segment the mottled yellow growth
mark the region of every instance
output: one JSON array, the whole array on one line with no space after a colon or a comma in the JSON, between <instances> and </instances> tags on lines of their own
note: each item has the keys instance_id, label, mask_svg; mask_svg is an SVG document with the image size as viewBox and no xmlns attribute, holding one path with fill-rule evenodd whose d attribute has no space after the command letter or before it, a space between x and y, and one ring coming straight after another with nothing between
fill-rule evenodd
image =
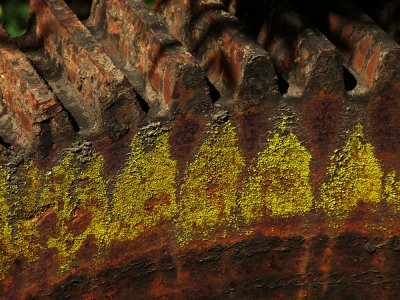
<instances>
[{"instance_id":1,"label":"mottled yellow growth","mask_svg":"<svg viewBox=\"0 0 400 300\"><path fill-rule=\"evenodd\" d=\"M60 164L54 167L46 176L46 184L41 195L40 202L41 205L49 205L54 207L57 218L57 228L56 237L51 237L48 241L48 247L57 249L62 259L61 268L64 271L68 269L69 265L80 246L82 241L76 239L72 233L69 230L66 223L72 218L78 206L78 202L73 199L72 191L73 189L73 184L76 178L77 170L73 164L73 153L68 153L63 159Z\"/></svg>"},{"instance_id":2,"label":"mottled yellow growth","mask_svg":"<svg viewBox=\"0 0 400 300\"><path fill-rule=\"evenodd\" d=\"M38 243L39 233L36 227L36 223L31 220L18 220L13 226L15 229L15 233L14 242L15 246L14 252L18 255L24 256L29 262L33 262L37 260L39 252L42 248Z\"/></svg>"},{"instance_id":3,"label":"mottled yellow growth","mask_svg":"<svg viewBox=\"0 0 400 300\"><path fill-rule=\"evenodd\" d=\"M7 173L0 165L0 280L3 279L7 272L10 267L12 261L15 257L14 252L11 245L12 241L12 229L10 225L10 211L9 206L6 199L7 185Z\"/></svg>"},{"instance_id":4,"label":"mottled yellow growth","mask_svg":"<svg viewBox=\"0 0 400 300\"><path fill-rule=\"evenodd\" d=\"M23 180L22 193L20 205L22 210L21 215L24 219L28 219L32 218L37 210L38 210L37 203L40 193L41 183L41 179L42 175L37 167L33 162L29 162L24 168L23 172L24 172Z\"/></svg>"},{"instance_id":5,"label":"mottled yellow growth","mask_svg":"<svg viewBox=\"0 0 400 300\"><path fill-rule=\"evenodd\" d=\"M89 234L93 234L100 247L104 246L109 243L110 239L109 231L109 227L111 219L111 215L109 207L109 199L107 196L107 190L108 182L104 178L103 170L104 168L104 157L98 154L94 154L86 163L86 167L82 170L77 179L77 186L75 194L77 195L77 200L81 209L90 214L91 221L89 225L81 236L83 241Z\"/></svg>"},{"instance_id":6,"label":"mottled yellow growth","mask_svg":"<svg viewBox=\"0 0 400 300\"><path fill-rule=\"evenodd\" d=\"M20 209L20 216L13 225L15 234L15 243L16 251L27 258L29 262L33 262L38 258L38 254L41 249L40 245L38 244L39 232L37 231L36 224L33 220L34 216L40 211L37 205L37 200L40 194L41 180L41 175L39 170L33 162L29 162L23 169L24 172L22 189L19 203Z\"/></svg>"},{"instance_id":7,"label":"mottled yellow growth","mask_svg":"<svg viewBox=\"0 0 400 300\"><path fill-rule=\"evenodd\" d=\"M209 136L199 149L194 161L187 167L184 178L184 182L181 188L180 197L179 210L180 214L177 225L179 229L178 241L182 244L188 242L194 234L198 235L205 238L209 235L211 231L222 225L229 226L236 224L235 212L237 211L237 191L239 184L240 177L245 166L244 160L237 145L238 141L234 126L229 121L222 126L208 125L207 133Z\"/></svg>"},{"instance_id":8,"label":"mottled yellow growth","mask_svg":"<svg viewBox=\"0 0 400 300\"><path fill-rule=\"evenodd\" d=\"M396 212L400 212L400 183L396 181L396 172L392 171L387 174L385 179L384 194L384 198L386 201L388 205L392 206L392 207Z\"/></svg>"},{"instance_id":9,"label":"mottled yellow growth","mask_svg":"<svg viewBox=\"0 0 400 300\"><path fill-rule=\"evenodd\" d=\"M153 132L137 134L134 138L131 144L131 152L127 163L122 173L117 180L113 194L113 204L112 209L113 219L112 224L113 230L113 237L122 240L133 239L145 230L157 225L161 220L170 220L175 216L177 211L176 200L176 182L177 168L176 161L171 158L170 151L170 147L168 143L169 133L163 132ZM148 147L143 146L147 143Z\"/></svg>"},{"instance_id":10,"label":"mottled yellow growth","mask_svg":"<svg viewBox=\"0 0 400 300\"><path fill-rule=\"evenodd\" d=\"M104 246L109 240L108 230L109 218L107 191L107 183L104 179L103 175L104 159L98 153L86 158L86 164L79 169L75 166L76 162L75 155L69 153L62 161L60 165L56 166L49 174L48 183L45 188L42 196L49 197L49 192L57 198L51 199L47 199L46 202L55 202L54 206L57 218L57 233L55 237L51 237L48 242L48 247L57 249L62 259L60 267L62 271L67 270L74 259L77 253L89 235L93 234L100 247ZM80 228L79 233L74 233L69 227L74 218L80 218L78 217L90 218L89 225L85 228Z\"/></svg>"},{"instance_id":11,"label":"mottled yellow growth","mask_svg":"<svg viewBox=\"0 0 400 300\"><path fill-rule=\"evenodd\" d=\"M33 262L38 258L38 254L41 249L37 240L39 236L36 225L31 219L36 208L36 201L40 185L39 181L38 170L30 163L24 169L23 185L12 184L7 178L12 178L11 173L7 172L0 167L0 226L1 230L0 237L0 278L6 274L3 272L9 268L13 260L20 256L24 256L29 262ZM12 214L7 202L7 197L13 199L13 209ZM31 178L31 171L35 174L36 178Z\"/></svg>"},{"instance_id":12,"label":"mottled yellow growth","mask_svg":"<svg viewBox=\"0 0 400 300\"><path fill-rule=\"evenodd\" d=\"M320 205L330 217L340 220L346 218L359 201L373 204L377 203L381 200L382 190L382 181L383 173L378 161L374 155L374 149L372 145L364 140L363 127L359 124L350 136L344 147L336 151L331 158L331 164L328 170L328 182L323 184L321 188L321 201Z\"/></svg>"},{"instance_id":13,"label":"mottled yellow growth","mask_svg":"<svg viewBox=\"0 0 400 300\"><path fill-rule=\"evenodd\" d=\"M76 207L76 202L72 198L71 190L73 182L74 182L77 170L72 164L73 156L72 152L67 154L62 160L60 164L56 166L50 171L46 175L45 181L46 183L40 197L39 204L41 207L46 206L56 207L55 208L61 218L62 217L61 213L69 215L73 212Z\"/></svg>"},{"instance_id":14,"label":"mottled yellow growth","mask_svg":"<svg viewBox=\"0 0 400 300\"><path fill-rule=\"evenodd\" d=\"M250 175L244 185L240 200L240 204L244 220L247 223L256 222L266 215L274 217L289 217L306 213L311 209L313 198L311 187L309 181L311 155L301 143L295 134L287 129L285 118L276 132L270 132L270 136L267 140L265 150L258 154L254 164L250 169Z\"/></svg>"}]
</instances>

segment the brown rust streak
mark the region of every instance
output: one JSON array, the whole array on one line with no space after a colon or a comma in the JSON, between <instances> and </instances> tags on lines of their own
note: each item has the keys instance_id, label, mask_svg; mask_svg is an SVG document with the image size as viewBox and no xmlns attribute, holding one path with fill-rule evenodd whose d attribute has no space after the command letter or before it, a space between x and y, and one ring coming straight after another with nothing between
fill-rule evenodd
<instances>
[{"instance_id":1,"label":"brown rust streak","mask_svg":"<svg viewBox=\"0 0 400 300\"><path fill-rule=\"evenodd\" d=\"M205 126L205 120L194 116L189 114L185 115L179 115L173 125L170 136L169 142L171 146L171 155L173 159L176 159L178 168L178 170L183 171L188 162L190 162L194 152L194 149L199 145L204 132Z\"/></svg>"},{"instance_id":2,"label":"brown rust streak","mask_svg":"<svg viewBox=\"0 0 400 300\"><path fill-rule=\"evenodd\" d=\"M399 157L400 146L400 90L399 86L394 86L386 88L388 89L380 95L373 98L368 105L369 125L369 131L372 137L373 141L378 157L383 161L385 166L389 168L398 170L400 167L400 155Z\"/></svg>"}]
</instances>

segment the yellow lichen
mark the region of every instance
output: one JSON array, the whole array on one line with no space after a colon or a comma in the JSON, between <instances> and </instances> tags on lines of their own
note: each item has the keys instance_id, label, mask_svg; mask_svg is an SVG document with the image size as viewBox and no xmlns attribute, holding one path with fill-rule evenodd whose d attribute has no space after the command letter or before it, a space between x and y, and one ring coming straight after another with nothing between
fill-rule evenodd
<instances>
[{"instance_id":1,"label":"yellow lichen","mask_svg":"<svg viewBox=\"0 0 400 300\"><path fill-rule=\"evenodd\" d=\"M266 215L274 217L287 217L304 214L310 210L312 206L313 196L309 180L311 155L301 143L295 134L287 129L285 118L276 132L270 132L270 136L267 140L265 150L258 154L254 164L250 169L250 175L244 185L240 200L240 204L245 223L250 223L258 221Z\"/></svg>"},{"instance_id":2,"label":"yellow lichen","mask_svg":"<svg viewBox=\"0 0 400 300\"><path fill-rule=\"evenodd\" d=\"M77 170L73 164L73 153L68 153L62 160L60 164L54 167L46 176L46 184L41 195L40 201L41 205L50 205L54 208L57 218L56 237L50 237L48 241L48 247L57 249L62 259L61 268L64 272L68 268L71 261L80 246L82 241L77 240L67 227L67 223L73 216L77 208L78 204L74 199L72 193L74 183Z\"/></svg>"},{"instance_id":3,"label":"yellow lichen","mask_svg":"<svg viewBox=\"0 0 400 300\"><path fill-rule=\"evenodd\" d=\"M89 213L91 221L89 225L81 236L83 240L90 234L93 234L100 247L104 246L110 242L109 228L111 217L109 207L109 199L107 195L107 190L108 182L104 178L103 170L104 168L104 157L98 154L93 154L86 163L86 168L82 170L77 179L78 181L75 194L80 208Z\"/></svg>"},{"instance_id":4,"label":"yellow lichen","mask_svg":"<svg viewBox=\"0 0 400 300\"><path fill-rule=\"evenodd\" d=\"M86 158L85 165L80 168L76 167L76 162L75 155L70 153L62 160L61 164L52 169L49 175L42 197L54 196L54 199L48 199L44 202L55 202L54 207L57 218L57 232L55 237L51 237L48 241L48 247L57 249L62 259L60 269L63 271L67 270L89 235L93 235L100 248L104 246L109 240L108 230L109 218L107 191L107 184L103 176L104 158L98 154L94 154ZM70 228L71 224L79 218L90 218L89 224L84 228L78 228L80 232L73 232Z\"/></svg>"},{"instance_id":5,"label":"yellow lichen","mask_svg":"<svg viewBox=\"0 0 400 300\"><path fill-rule=\"evenodd\" d=\"M38 243L39 234L36 227L34 220L35 215L40 211L37 206L37 200L40 194L41 176L40 172L36 165L32 162L29 162L24 168L23 185L22 183L20 198L20 215L13 226L14 226L15 238L15 245L17 249L17 252L26 257L30 263L38 259L38 254L41 249L40 245Z\"/></svg>"},{"instance_id":6,"label":"yellow lichen","mask_svg":"<svg viewBox=\"0 0 400 300\"><path fill-rule=\"evenodd\" d=\"M76 207L76 203L77 202L73 201L71 191L72 185L75 179L75 175L77 171L72 163L73 157L73 153L68 153L62 160L60 164L56 166L50 171L46 175L45 181L46 183L40 197L39 201L39 205L42 207L46 206L55 207L59 214L65 211L69 215Z\"/></svg>"},{"instance_id":7,"label":"yellow lichen","mask_svg":"<svg viewBox=\"0 0 400 300\"><path fill-rule=\"evenodd\" d=\"M180 213L177 225L179 229L178 242L183 243L189 242L194 233L204 238L210 235L211 231L223 225L228 226L233 226L236 222L235 213L237 210L237 190L239 183L240 177L245 166L244 160L237 145L238 141L234 126L229 121L221 126L208 125L207 133L209 136L199 149L194 161L187 167L184 177L184 182L181 186L179 208Z\"/></svg>"},{"instance_id":8,"label":"yellow lichen","mask_svg":"<svg viewBox=\"0 0 400 300\"><path fill-rule=\"evenodd\" d=\"M208 238L217 232L225 234L239 225L242 219L248 225L268 217L286 218L307 213L312 208L313 196L309 180L311 155L287 125L285 118L276 131L269 133L265 149L257 155L252 166L248 169L249 177L241 182L246 163L239 149L235 128L230 121L220 125L208 124L204 143L200 146L193 160L185 170L180 188L177 182L177 162L171 158L168 132L158 129L137 134L132 140L130 153L127 163L112 187L104 175L104 158L99 154L88 154L84 161L79 160L76 153L67 153L58 165L44 175L34 163L29 163L19 172L11 172L0 166L0 279L4 278L12 263L19 256L25 256L30 263L35 260L40 249L38 241L46 239L36 229L37 215L45 210L54 211L57 220L54 232L47 242L47 246L58 250L62 270L66 271L77 258L77 254L89 237L95 240L98 250L104 250L113 239L121 241L131 240L166 221L176 225L179 245L183 245L195 238ZM384 189L382 183L383 174L371 144L365 141L361 125L357 126L342 149L335 151L327 174L328 180L321 188L321 200L317 205L325 210L330 217L343 220L360 201L375 204L383 197L396 211L400 211L400 182L396 181L396 172L387 173ZM14 174L22 174L21 180Z\"/></svg>"},{"instance_id":9,"label":"yellow lichen","mask_svg":"<svg viewBox=\"0 0 400 300\"><path fill-rule=\"evenodd\" d=\"M338 219L345 219L353 208L357 205L360 200L366 203L375 204L381 200L382 190L382 181L383 173L377 159L374 155L374 149L371 143L365 141L362 125L358 125L342 149L336 150L334 154L331 158L331 164L328 170L328 182L324 183L321 188L321 200L320 205L330 217Z\"/></svg>"},{"instance_id":10,"label":"yellow lichen","mask_svg":"<svg viewBox=\"0 0 400 300\"><path fill-rule=\"evenodd\" d=\"M22 216L24 219L28 219L32 218L38 209L37 204L37 200L39 197L40 193L41 179L41 175L39 170L33 162L29 162L24 168L23 185L22 187L23 193L21 197L21 202Z\"/></svg>"},{"instance_id":11,"label":"yellow lichen","mask_svg":"<svg viewBox=\"0 0 400 300\"><path fill-rule=\"evenodd\" d=\"M153 132L138 134L132 139L130 156L127 163L122 173L117 179L113 194L112 210L113 218L112 222L113 228L113 237L120 240L134 239L142 232L147 229L153 227L163 220L170 220L175 216L177 211L176 200L176 182L177 168L176 161L171 158L170 151L170 147L168 143L169 133L163 132L157 132ZM151 144L146 147L143 145L147 143Z\"/></svg>"},{"instance_id":12,"label":"yellow lichen","mask_svg":"<svg viewBox=\"0 0 400 300\"><path fill-rule=\"evenodd\" d=\"M38 181L39 181L38 171L31 162L24 169L24 173L23 180L13 182L14 176L14 172L10 172L6 171L0 167L0 225L1 231L0 236L0 248L2 252L0 259L0 278L5 275L4 271L8 269L14 259L20 256L24 256L28 262L33 262L38 258L38 254L41 248L38 242L39 233L38 233L35 222L31 221L36 207L36 201L39 189ZM10 198L13 204L13 210L10 210L7 198ZM33 168L36 178L31 178Z\"/></svg>"},{"instance_id":13,"label":"yellow lichen","mask_svg":"<svg viewBox=\"0 0 400 300\"><path fill-rule=\"evenodd\" d=\"M7 272L10 267L12 260L16 257L12 248L12 229L10 225L10 209L6 199L7 185L7 173L0 165L0 280L3 279Z\"/></svg>"}]
</instances>

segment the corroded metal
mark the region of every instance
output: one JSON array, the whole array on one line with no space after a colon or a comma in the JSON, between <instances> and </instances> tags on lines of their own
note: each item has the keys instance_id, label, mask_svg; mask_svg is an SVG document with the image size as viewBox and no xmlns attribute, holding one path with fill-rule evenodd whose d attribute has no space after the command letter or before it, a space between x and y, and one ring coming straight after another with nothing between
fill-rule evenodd
<instances>
[{"instance_id":1,"label":"corroded metal","mask_svg":"<svg viewBox=\"0 0 400 300\"><path fill-rule=\"evenodd\" d=\"M17 47L14 41L10 39L4 29L0 27L0 39L2 47L0 48L0 135L3 141L8 144L8 148L14 148L11 150L19 150L25 147L38 147L45 152L57 141L57 136L72 134L72 127L69 122L67 115L54 95L45 84L23 53Z\"/></svg>"},{"instance_id":2,"label":"corroded metal","mask_svg":"<svg viewBox=\"0 0 400 300\"><path fill-rule=\"evenodd\" d=\"M270 101L277 97L277 89L275 84L276 78L268 53L240 30L238 20L228 12L222 1L182 1L156 1L157 10L163 15L170 30L189 50L199 62L200 66L204 69L211 83L214 84L229 107L241 110L257 104Z\"/></svg>"},{"instance_id":3,"label":"corroded metal","mask_svg":"<svg viewBox=\"0 0 400 300\"><path fill-rule=\"evenodd\" d=\"M46 79L65 107L75 119L78 127L84 131L95 132L100 132L105 129L111 131L118 130L131 124L137 124L143 111L132 86L121 71L112 62L101 46L62 0L39 0L30 2L31 13L34 17L34 27L30 28L31 35L19 41L20 44L39 71Z\"/></svg>"},{"instance_id":4,"label":"corroded metal","mask_svg":"<svg viewBox=\"0 0 400 300\"><path fill-rule=\"evenodd\" d=\"M386 89L388 85L394 82L399 82L399 69L395 67L399 64L400 60L399 54L396 48L396 42L384 31L366 14L358 7L350 1L326 2L319 7L319 13L313 13L315 19L320 25L323 32L329 39L333 41L338 50L341 54L344 65L350 70L357 80L357 85L353 91L354 94L362 95L368 93L380 92ZM314 4L308 3L309 7Z\"/></svg>"},{"instance_id":5,"label":"corroded metal","mask_svg":"<svg viewBox=\"0 0 400 300\"><path fill-rule=\"evenodd\" d=\"M149 113L160 116L170 116L177 112L191 112L202 116L211 109L211 99L208 92L208 88L203 71L194 59L168 31L166 27L154 13L148 10L141 0L129 1L100 1L93 6L92 16L94 20L89 20L86 24L91 24L92 30L103 44L107 52L117 65L121 67L138 92L147 100L151 106Z\"/></svg>"},{"instance_id":6,"label":"corroded metal","mask_svg":"<svg viewBox=\"0 0 400 300\"><path fill-rule=\"evenodd\" d=\"M258 43L264 47L270 53L275 69L288 83L287 96L294 96L308 98L322 93L339 95L344 92L342 63L335 46L322 34L307 24L305 18L299 11L294 4L289 1L270 2L266 1L262 3L236 0L230 2L230 11L236 15L246 24L247 28L257 39Z\"/></svg>"},{"instance_id":7,"label":"corroded metal","mask_svg":"<svg viewBox=\"0 0 400 300\"><path fill-rule=\"evenodd\" d=\"M92 16L82 24L62 0L31 0L32 21L29 32L17 41L22 51L5 36L0 42L0 100L13 126L0 128L0 299L51 298L173 298L283 298L332 299L352 297L398 299L400 184L400 112L398 71L399 45L357 7L357 18L349 18L337 2L321 7L321 20L305 13L312 1L282 2L277 5L280 13L267 17L252 10L247 17L238 13L240 1L160 1L150 10L136 0L93 1ZM275 22L290 27L297 24L294 35L288 36L271 28L264 28L272 40L263 43L266 52L255 40L263 29L263 22ZM277 96L272 59L277 72L285 74L290 84L299 86L301 93ZM348 83L340 62L355 76L357 87L347 92ZM47 150L36 155L18 150L39 148L45 142ZM157 61L154 52L169 44ZM171 76L170 86L160 79ZM54 140L42 132L54 132ZM261 22L253 27L252 16ZM287 53L291 42L295 53ZM76 130L68 134L68 123ZM21 135L21 141L14 137L15 132Z\"/></svg>"}]
</instances>

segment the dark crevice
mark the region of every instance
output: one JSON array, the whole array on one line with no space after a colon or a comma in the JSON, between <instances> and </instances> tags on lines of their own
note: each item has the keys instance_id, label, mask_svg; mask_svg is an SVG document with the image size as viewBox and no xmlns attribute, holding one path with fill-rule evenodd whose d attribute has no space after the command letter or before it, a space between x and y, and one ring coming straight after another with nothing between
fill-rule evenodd
<instances>
[{"instance_id":1,"label":"dark crevice","mask_svg":"<svg viewBox=\"0 0 400 300\"><path fill-rule=\"evenodd\" d=\"M41 122L40 123L42 129L39 137L40 141L40 152L43 156L47 156L51 150L54 144L53 140L51 126L50 121L49 119Z\"/></svg>"},{"instance_id":2,"label":"dark crevice","mask_svg":"<svg viewBox=\"0 0 400 300\"><path fill-rule=\"evenodd\" d=\"M8 149L10 149L11 145L12 146L11 144L6 142L6 140L5 142L1 136L0 139L0 145Z\"/></svg>"},{"instance_id":3,"label":"dark crevice","mask_svg":"<svg viewBox=\"0 0 400 300\"><path fill-rule=\"evenodd\" d=\"M65 2L69 7L77 16L81 21L86 20L88 17L89 19L92 4L92 0L82 0L78 1L74 0L66 0Z\"/></svg>"},{"instance_id":4,"label":"dark crevice","mask_svg":"<svg viewBox=\"0 0 400 300\"><path fill-rule=\"evenodd\" d=\"M283 95L287 93L288 92L289 84L283 77L280 73L276 72L278 78L277 85L278 85L278 89L281 95Z\"/></svg>"},{"instance_id":5,"label":"dark crevice","mask_svg":"<svg viewBox=\"0 0 400 300\"><path fill-rule=\"evenodd\" d=\"M142 110L146 114L148 113L150 109L149 105L145 99L138 93L136 91L136 97Z\"/></svg>"},{"instance_id":6,"label":"dark crevice","mask_svg":"<svg viewBox=\"0 0 400 300\"><path fill-rule=\"evenodd\" d=\"M221 95L214 85L206 78L206 82L208 86L209 90L209 94L211 98L212 103L214 103L218 101L221 97Z\"/></svg>"},{"instance_id":7,"label":"dark crevice","mask_svg":"<svg viewBox=\"0 0 400 300\"><path fill-rule=\"evenodd\" d=\"M66 113L69 121L72 127L75 132L79 132L81 129L77 121L69 110L66 109L62 102L58 100L59 103L63 109Z\"/></svg>"},{"instance_id":8,"label":"dark crevice","mask_svg":"<svg viewBox=\"0 0 400 300\"><path fill-rule=\"evenodd\" d=\"M344 83L346 91L350 91L354 90L354 89L357 85L357 81L353 74L351 74L347 68L343 66L343 71Z\"/></svg>"}]
</instances>

